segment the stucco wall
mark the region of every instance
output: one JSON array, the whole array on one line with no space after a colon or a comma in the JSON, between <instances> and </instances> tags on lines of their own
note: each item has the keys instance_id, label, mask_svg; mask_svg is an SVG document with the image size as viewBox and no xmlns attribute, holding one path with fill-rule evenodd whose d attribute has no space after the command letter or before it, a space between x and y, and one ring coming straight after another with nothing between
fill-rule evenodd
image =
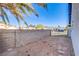
<instances>
[{"instance_id":1,"label":"stucco wall","mask_svg":"<svg viewBox=\"0 0 79 59\"><path fill-rule=\"evenodd\" d=\"M43 37L51 36L50 35L50 30L21 30L23 31L19 30L0 30L0 53L3 53L5 51L9 50L9 49L23 46L26 44L36 41L42 38Z\"/></svg>"},{"instance_id":2,"label":"stucco wall","mask_svg":"<svg viewBox=\"0 0 79 59\"><path fill-rule=\"evenodd\" d=\"M73 45L74 51L76 56L79 56L79 4L76 3L75 5L73 2L72 7L72 24L71 33L71 37Z\"/></svg>"}]
</instances>

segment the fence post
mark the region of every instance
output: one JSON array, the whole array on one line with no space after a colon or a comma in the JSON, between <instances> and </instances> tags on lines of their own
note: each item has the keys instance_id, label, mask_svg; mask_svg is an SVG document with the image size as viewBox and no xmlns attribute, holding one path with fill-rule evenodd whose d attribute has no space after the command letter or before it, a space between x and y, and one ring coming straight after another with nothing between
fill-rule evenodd
<instances>
[{"instance_id":1,"label":"fence post","mask_svg":"<svg viewBox=\"0 0 79 59\"><path fill-rule=\"evenodd\" d=\"M14 36L15 46L16 48L16 30L14 30Z\"/></svg>"}]
</instances>

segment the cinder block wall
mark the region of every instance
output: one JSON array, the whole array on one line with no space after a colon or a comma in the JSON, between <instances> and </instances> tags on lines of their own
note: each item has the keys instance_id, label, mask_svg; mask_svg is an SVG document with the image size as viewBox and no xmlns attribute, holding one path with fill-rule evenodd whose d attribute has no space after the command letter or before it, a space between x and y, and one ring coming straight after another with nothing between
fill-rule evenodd
<instances>
[{"instance_id":1,"label":"cinder block wall","mask_svg":"<svg viewBox=\"0 0 79 59\"><path fill-rule=\"evenodd\" d=\"M5 51L10 48L14 48L15 46L15 30L0 30L0 53L4 52Z\"/></svg>"},{"instance_id":2,"label":"cinder block wall","mask_svg":"<svg viewBox=\"0 0 79 59\"><path fill-rule=\"evenodd\" d=\"M32 42L38 40L43 37L49 36L50 35L50 31L48 30L31 30L25 31L27 30L22 31L18 31L17 29L16 34L16 47L24 46L26 44L30 42Z\"/></svg>"},{"instance_id":3,"label":"cinder block wall","mask_svg":"<svg viewBox=\"0 0 79 59\"><path fill-rule=\"evenodd\" d=\"M0 53L2 53L6 51L11 48L14 48L23 46L27 44L38 40L44 37L50 36L50 32L52 31L48 30L0 30Z\"/></svg>"}]
</instances>

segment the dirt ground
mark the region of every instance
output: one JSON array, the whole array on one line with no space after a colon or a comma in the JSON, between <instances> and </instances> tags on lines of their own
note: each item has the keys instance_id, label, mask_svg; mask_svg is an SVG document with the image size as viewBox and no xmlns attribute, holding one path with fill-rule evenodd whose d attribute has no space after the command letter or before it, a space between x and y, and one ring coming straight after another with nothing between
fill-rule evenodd
<instances>
[{"instance_id":1,"label":"dirt ground","mask_svg":"<svg viewBox=\"0 0 79 59\"><path fill-rule=\"evenodd\" d=\"M71 39L69 38L65 35L55 35L53 36L52 34L52 36L41 38L40 40L26 44L27 45L14 49L9 49L9 52L7 52L0 55L10 55L23 56L73 56L74 54L73 47L72 46Z\"/></svg>"},{"instance_id":2,"label":"dirt ground","mask_svg":"<svg viewBox=\"0 0 79 59\"><path fill-rule=\"evenodd\" d=\"M19 55L22 56L22 55L27 56L70 56L74 55L72 46L71 42L69 38L66 37L68 36L52 36L48 38L46 38L46 37L39 40L40 41L30 43L23 47L19 48L17 48L18 50Z\"/></svg>"}]
</instances>

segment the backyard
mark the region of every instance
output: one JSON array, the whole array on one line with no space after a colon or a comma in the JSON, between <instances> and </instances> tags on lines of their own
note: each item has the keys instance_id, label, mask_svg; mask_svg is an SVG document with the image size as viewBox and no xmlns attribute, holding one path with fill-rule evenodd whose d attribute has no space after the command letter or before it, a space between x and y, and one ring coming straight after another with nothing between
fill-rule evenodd
<instances>
[{"instance_id":1,"label":"backyard","mask_svg":"<svg viewBox=\"0 0 79 59\"><path fill-rule=\"evenodd\" d=\"M72 47L72 42L70 34L71 34L69 30L69 29L71 26L71 3L62 3L64 4L60 3L0 3L0 55L3 56L74 56L73 45Z\"/></svg>"},{"instance_id":2,"label":"backyard","mask_svg":"<svg viewBox=\"0 0 79 59\"><path fill-rule=\"evenodd\" d=\"M8 48L7 51L5 51L2 53L0 55L6 55L6 56L10 55L14 55L18 56L16 55L21 56L73 56L74 55L73 46L72 48L72 43L71 39L67 36L67 32L57 32L55 33L54 31L54 34L51 30L51 36L48 34L49 35L42 37L42 36L38 36L41 37L36 39L36 37L34 40L33 36L30 35L30 36L32 40L33 41L28 40L30 41L29 43L28 41L24 43L28 43L26 44L25 45L13 48ZM46 35L46 32L45 34L41 34L42 33L45 31L48 33L47 31L45 30L41 31L43 30L38 30L40 31L40 34L41 35ZM27 39L29 39L28 36L25 40L24 38L25 37L23 36L20 37L19 38L23 37L21 38L24 39L24 41ZM31 34L36 33L33 31L33 33L31 31ZM20 40L18 44L20 44L22 41L20 43ZM57 34L60 33L62 34ZM38 34L39 32L37 32ZM37 35L38 35L37 33L36 36Z\"/></svg>"}]
</instances>

